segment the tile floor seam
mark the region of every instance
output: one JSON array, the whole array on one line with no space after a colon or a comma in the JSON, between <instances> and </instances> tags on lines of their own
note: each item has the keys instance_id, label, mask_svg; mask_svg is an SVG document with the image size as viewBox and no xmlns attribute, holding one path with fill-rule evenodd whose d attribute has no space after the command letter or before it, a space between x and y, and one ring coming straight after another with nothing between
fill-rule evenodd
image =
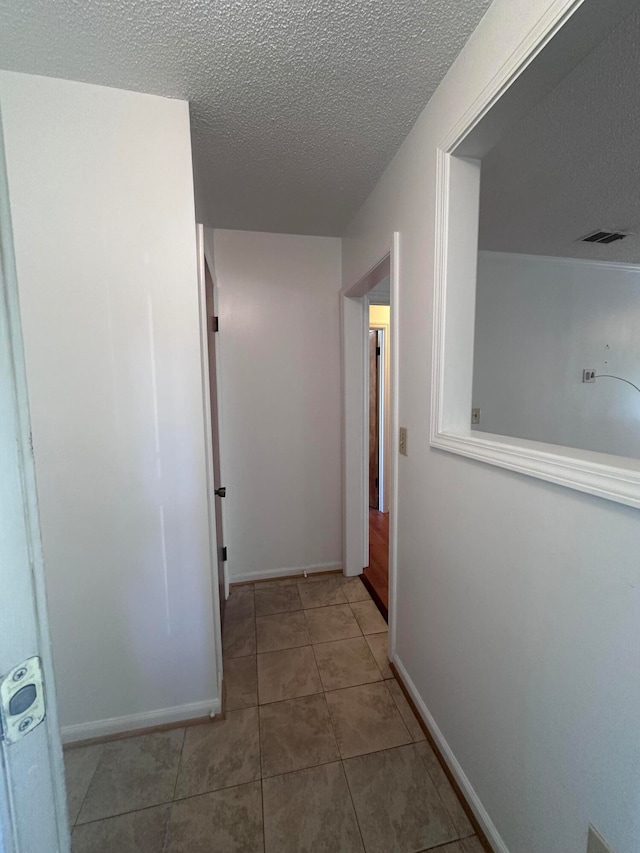
<instances>
[{"instance_id":1,"label":"tile floor seam","mask_svg":"<svg viewBox=\"0 0 640 853\"><path fill-rule=\"evenodd\" d=\"M321 610L326 608L338 606L346 604L350 604L350 602L345 599L345 601L341 601L330 603L331 604L314 605L306 607L303 606L302 610L306 611L309 610Z\"/></svg>"},{"instance_id":2,"label":"tile floor seam","mask_svg":"<svg viewBox=\"0 0 640 853\"><path fill-rule=\"evenodd\" d=\"M174 783L173 794L171 802L175 801L178 781L184 752L184 748L186 740L187 730L185 726L184 730L182 743L181 747L179 761L178 759L177 766L176 777Z\"/></svg>"},{"instance_id":3,"label":"tile floor seam","mask_svg":"<svg viewBox=\"0 0 640 853\"><path fill-rule=\"evenodd\" d=\"M342 771L346 780L347 788L358 828L362 845L362 849L367 853L364 837L360 823L360 818L359 818L348 777L345 766L345 760L341 758Z\"/></svg>"},{"instance_id":4,"label":"tile floor seam","mask_svg":"<svg viewBox=\"0 0 640 853\"><path fill-rule=\"evenodd\" d=\"M475 832L470 835L464 836L454 840L455 841L449 841L443 842L431 847L426 848L422 848L418 853L432 853L432 851L442 850L444 848L453 844L456 844L460 841L466 840L470 838L474 838L478 837Z\"/></svg>"},{"instance_id":5,"label":"tile floor seam","mask_svg":"<svg viewBox=\"0 0 640 853\"><path fill-rule=\"evenodd\" d=\"M170 805L168 817L165 829L163 844L161 853L167 853L169 845L170 835L170 831L172 820L175 800L168 805Z\"/></svg>"},{"instance_id":6,"label":"tile floor seam","mask_svg":"<svg viewBox=\"0 0 640 853\"><path fill-rule=\"evenodd\" d=\"M417 749L418 755L428 775L434 786L437 795L451 821L454 830L458 832L454 818L449 809L440 792L440 787L436 778L432 775L427 762L423 756L421 749ZM456 841L460 841L470 837L474 837L476 833L459 797L450 781L442 769L442 771L445 776L446 783L451 789L453 795L460 806L471 828L471 832L467 835L459 835ZM428 740L413 743L414 747L420 744L426 744L430 750L434 753L434 758L440 767L438 759Z\"/></svg>"},{"instance_id":7,"label":"tile floor seam","mask_svg":"<svg viewBox=\"0 0 640 853\"><path fill-rule=\"evenodd\" d=\"M395 699L389 687L388 688L387 680L383 679L381 683L384 685L391 700L410 739L411 745L416 743L402 715Z\"/></svg>"},{"instance_id":8,"label":"tile floor seam","mask_svg":"<svg viewBox=\"0 0 640 853\"><path fill-rule=\"evenodd\" d=\"M140 811L156 807L162 805L171 805L175 803L182 803L189 800L204 796L208 796L223 791L228 791L232 789L241 787L259 782L261 782L262 778L261 776L260 778L248 781L237 783L232 785L228 785L210 790L201 791L195 794L191 794L182 797L178 796L173 800L160 803L155 806L151 806L136 810L134 811ZM133 812L127 812L123 814L129 814Z\"/></svg>"},{"instance_id":9,"label":"tile floor seam","mask_svg":"<svg viewBox=\"0 0 640 853\"><path fill-rule=\"evenodd\" d=\"M78 828L108 821L128 815L151 810L159 808L163 806L171 805L175 802L179 802L181 800L164 800L164 801L145 806L138 808L94 819L78 825Z\"/></svg>"},{"instance_id":10,"label":"tile floor seam","mask_svg":"<svg viewBox=\"0 0 640 853\"><path fill-rule=\"evenodd\" d=\"M259 781L267 781L303 772L307 770L311 770L339 763L342 763L342 759L338 755L338 757L330 760L321 762L292 770L288 770L264 777Z\"/></svg>"},{"instance_id":11,"label":"tile floor seam","mask_svg":"<svg viewBox=\"0 0 640 853\"><path fill-rule=\"evenodd\" d=\"M104 745L101 751L100 757L92 774L88 785L87 786L80 806L76 813L72 828L72 832L78 823L79 818L83 808L90 789L98 769L103 759L105 750Z\"/></svg>"}]
</instances>

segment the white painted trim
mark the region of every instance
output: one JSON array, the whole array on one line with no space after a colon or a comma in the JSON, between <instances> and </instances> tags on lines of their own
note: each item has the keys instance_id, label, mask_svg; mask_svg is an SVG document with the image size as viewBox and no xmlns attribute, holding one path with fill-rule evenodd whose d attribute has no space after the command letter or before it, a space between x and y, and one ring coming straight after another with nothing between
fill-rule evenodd
<instances>
[{"instance_id":1,"label":"white painted trim","mask_svg":"<svg viewBox=\"0 0 640 853\"><path fill-rule=\"evenodd\" d=\"M324 572L341 570L343 567L341 562L329 562L304 566L280 568L271 569L260 572L252 573L248 572L235 574L229 579L231 584L284 578L297 575L310 574Z\"/></svg>"},{"instance_id":2,"label":"white painted trim","mask_svg":"<svg viewBox=\"0 0 640 853\"><path fill-rule=\"evenodd\" d=\"M4 415L0 438L3 448L1 462L0 512L23 522L13 526L10 535L3 534L0 548L4 597L0 612L0 671L5 673L20 661L37 654L41 660L47 708L44 721L23 740L11 745L0 741L0 851L7 853L31 853L36 845L58 853L70 851L70 836L55 679L47 605L46 582L39 522L39 510L33 449L30 445L31 427L17 276L2 118L0 114L0 375L2 379L0 403ZM24 583L14 588L14 582L19 576ZM12 618L5 618L10 609Z\"/></svg>"},{"instance_id":3,"label":"white painted trim","mask_svg":"<svg viewBox=\"0 0 640 853\"><path fill-rule=\"evenodd\" d=\"M471 783L421 696L398 655L392 658L394 664L422 719L438 748L447 765L492 847L495 853L509 853L508 849Z\"/></svg>"},{"instance_id":4,"label":"white painted trim","mask_svg":"<svg viewBox=\"0 0 640 853\"><path fill-rule=\"evenodd\" d=\"M206 716L215 716L221 713L221 700L218 698L167 708L127 715L62 727L61 731L62 741L66 744L84 740L106 736L195 719Z\"/></svg>"},{"instance_id":5,"label":"white painted trim","mask_svg":"<svg viewBox=\"0 0 640 853\"><path fill-rule=\"evenodd\" d=\"M432 446L587 493L613 501L640 508L640 460L624 459L627 467L612 465L611 461L621 458L612 455L582 450L469 430L467 434L441 432L431 440Z\"/></svg>"},{"instance_id":6,"label":"white painted trim","mask_svg":"<svg viewBox=\"0 0 640 853\"><path fill-rule=\"evenodd\" d=\"M627 271L636 274L640 271L640 264L634 264L627 262L621 262L563 256L554 256L514 253L510 252L502 252L490 250L479 250L479 254L489 258L504 258L533 261L543 263L581 265L606 269L611 269L619 271Z\"/></svg>"},{"instance_id":7,"label":"white painted trim","mask_svg":"<svg viewBox=\"0 0 640 853\"><path fill-rule=\"evenodd\" d=\"M369 565L369 540L370 536L369 509L370 468L369 464L370 436L369 412L370 406L370 373L369 324L370 304L368 294L361 300L362 306L362 334L361 338L362 354L362 382L363 392L361 400L362 406L361 416L362 420L362 460L361 473L362 479L361 492L364 497L362 520L362 542L363 546L361 560L363 568Z\"/></svg>"},{"instance_id":8,"label":"white painted trim","mask_svg":"<svg viewBox=\"0 0 640 853\"><path fill-rule=\"evenodd\" d=\"M343 570L346 576L357 576L369 562L368 549L369 526L368 499L368 334L369 323L368 292L390 274L390 256L388 252L380 258L361 279L342 288L340 296L342 367L342 444Z\"/></svg>"},{"instance_id":9,"label":"white painted trim","mask_svg":"<svg viewBox=\"0 0 640 853\"><path fill-rule=\"evenodd\" d=\"M473 367L473 332L475 316L475 277L471 271L477 264L477 227L479 184L479 161L454 156L456 150L479 124L509 87L513 85L558 31L582 5L582 0L559 0L540 19L472 106L464 113L438 148L436 168L433 355L431 400L430 443L434 447L634 507L640 507L640 463L636 460L489 434L479 435L469 429Z\"/></svg>"},{"instance_id":10,"label":"white painted trim","mask_svg":"<svg viewBox=\"0 0 640 853\"><path fill-rule=\"evenodd\" d=\"M390 334L391 338L390 357L390 397L389 401L390 443L389 522L389 552L388 575L389 580L388 635L389 656L392 660L396 647L397 625L398 525L398 457L397 443L399 432L399 338L400 270L400 232L394 232L392 236L390 258Z\"/></svg>"},{"instance_id":11,"label":"white painted trim","mask_svg":"<svg viewBox=\"0 0 640 853\"><path fill-rule=\"evenodd\" d=\"M218 696L222 697L223 668L221 611L218 581L217 544L215 509L213 459L213 449L208 351L208 321L206 309L205 252L205 243L204 228L202 224L196 224L196 231L199 311L200 315L200 350L202 377L203 415L205 434L205 455L208 516L210 574L212 589L212 600L216 669L216 680Z\"/></svg>"}]
</instances>

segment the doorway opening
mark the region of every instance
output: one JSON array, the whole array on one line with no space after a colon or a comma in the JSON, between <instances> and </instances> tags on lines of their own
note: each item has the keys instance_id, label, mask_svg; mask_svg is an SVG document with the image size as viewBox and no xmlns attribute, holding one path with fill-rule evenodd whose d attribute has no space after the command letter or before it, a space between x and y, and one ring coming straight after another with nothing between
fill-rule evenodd
<instances>
[{"instance_id":1,"label":"doorway opening","mask_svg":"<svg viewBox=\"0 0 640 853\"><path fill-rule=\"evenodd\" d=\"M399 234L395 233L388 252L365 276L342 292L344 420L344 570L347 575L359 575L389 626L389 655L391 660L394 647L395 536L396 526L394 512L397 485L395 436L397 432L397 303Z\"/></svg>"},{"instance_id":2,"label":"doorway opening","mask_svg":"<svg viewBox=\"0 0 640 853\"><path fill-rule=\"evenodd\" d=\"M369 320L369 550L368 564L363 571L363 581L383 615L388 618L389 511L390 436L389 421L390 374L390 310L389 277L380 282L367 296Z\"/></svg>"}]
</instances>

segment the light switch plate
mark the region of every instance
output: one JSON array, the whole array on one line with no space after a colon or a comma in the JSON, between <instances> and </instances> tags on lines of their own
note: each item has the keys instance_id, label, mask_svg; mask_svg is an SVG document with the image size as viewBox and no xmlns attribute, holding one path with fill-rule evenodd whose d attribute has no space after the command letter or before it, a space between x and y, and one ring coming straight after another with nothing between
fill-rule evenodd
<instances>
[{"instance_id":1,"label":"light switch plate","mask_svg":"<svg viewBox=\"0 0 640 853\"><path fill-rule=\"evenodd\" d=\"M594 827L590 824L589 828L588 839L587 853L616 853L613 849L602 837Z\"/></svg>"}]
</instances>

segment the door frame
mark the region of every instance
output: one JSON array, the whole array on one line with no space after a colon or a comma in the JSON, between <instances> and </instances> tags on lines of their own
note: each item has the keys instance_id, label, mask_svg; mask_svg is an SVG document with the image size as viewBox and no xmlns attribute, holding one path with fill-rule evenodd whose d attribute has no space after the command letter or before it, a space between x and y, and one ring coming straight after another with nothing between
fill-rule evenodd
<instances>
[{"instance_id":1,"label":"door frame","mask_svg":"<svg viewBox=\"0 0 640 853\"><path fill-rule=\"evenodd\" d=\"M386 253L379 257L367 273L355 282L347 284L341 291L343 419L342 427L343 467L343 571L346 576L358 576L369 563L368 480L368 438L369 424L368 401L369 381L368 372L369 292L389 274L390 281L390 345L387 349L390 362L389 427L391 439L389 493L390 528L389 533L389 653L391 660L395 651L396 633L398 465L397 452L398 418L399 338L398 333L400 232L393 232Z\"/></svg>"},{"instance_id":2,"label":"door frame","mask_svg":"<svg viewBox=\"0 0 640 853\"><path fill-rule=\"evenodd\" d=\"M205 256L206 252L204 226L198 222L196 229L198 288L200 320L200 338L204 427L205 433L205 448L207 499L207 513L209 533L209 551L216 665L218 694L222 698L223 666L221 608L218 579L218 546L216 530L213 459L213 448L209 375L208 340L208 320L206 306ZM227 566L225 562L224 571L225 597L228 596L228 581ZM214 285L214 301L216 296L215 289L215 280L213 268L209 264L209 269Z\"/></svg>"},{"instance_id":3,"label":"door frame","mask_svg":"<svg viewBox=\"0 0 640 853\"><path fill-rule=\"evenodd\" d=\"M22 739L10 745L0 740L0 849L8 853L30 853L34 850L50 850L54 853L69 853L70 835L66 798L63 761L46 599L44 564L40 534L34 458L30 440L30 420L21 322L2 128L0 116L0 367L4 380L0 388L2 454L0 458L0 506L10 521L10 529L0 545L0 563L4 588L12 593L0 600L0 669L2 675L27 658L37 654L41 661L47 713L42 723Z\"/></svg>"}]
</instances>

